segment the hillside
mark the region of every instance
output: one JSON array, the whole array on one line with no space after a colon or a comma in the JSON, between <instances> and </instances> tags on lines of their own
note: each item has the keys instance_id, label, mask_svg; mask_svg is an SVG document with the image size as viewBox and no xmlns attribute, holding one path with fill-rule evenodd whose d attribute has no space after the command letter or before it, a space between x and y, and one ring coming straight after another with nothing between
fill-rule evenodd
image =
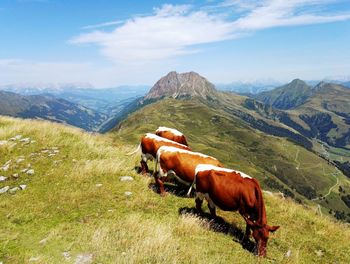
<instances>
[{"instance_id":1,"label":"hillside","mask_svg":"<svg viewBox=\"0 0 350 264\"><path fill-rule=\"evenodd\" d=\"M117 140L111 135L93 135L81 132L77 129L42 121L31 121L0 117L0 165L12 160L8 169L0 173L10 178L0 184L12 188L23 184L27 187L12 194L8 193L0 194L0 262L7 263L141 263L234 263L239 259L241 263L253 263L258 260L252 253L242 248L239 239L245 223L237 213L217 212L226 222L209 222L207 218L199 219L196 215L182 214L194 206L194 198L184 198L171 194L163 198L148 187L153 180L136 174L132 169L138 158L132 159L124 155L135 147ZM274 195L264 194L269 223L280 224L281 228L271 238L268 245L268 257L259 263L281 262L286 263L348 263L350 259L348 243L350 236L350 227L335 221L326 216L319 216L312 207L298 205L291 201ZM18 135L29 140L2 142ZM133 176L133 182L121 181L120 177L126 175ZM30 168L34 170L32 175L20 172L23 168ZM10 176L19 172L19 178Z\"/></svg>"},{"instance_id":2,"label":"hillside","mask_svg":"<svg viewBox=\"0 0 350 264\"><path fill-rule=\"evenodd\" d=\"M65 123L91 131L98 130L100 125L107 119L107 115L95 111L78 104L73 103L69 101L51 96L36 95L24 96L10 92L0 91L0 114L25 118L44 119L61 123Z\"/></svg>"}]
</instances>

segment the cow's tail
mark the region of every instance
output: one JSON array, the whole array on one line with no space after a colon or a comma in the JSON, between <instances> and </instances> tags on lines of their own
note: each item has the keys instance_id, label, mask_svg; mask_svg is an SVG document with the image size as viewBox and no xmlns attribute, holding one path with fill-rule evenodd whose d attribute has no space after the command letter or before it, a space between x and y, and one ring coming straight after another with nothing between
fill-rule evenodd
<instances>
[{"instance_id":1,"label":"cow's tail","mask_svg":"<svg viewBox=\"0 0 350 264\"><path fill-rule=\"evenodd\" d=\"M141 144L139 144L135 151L125 154L128 156L130 156L136 153L140 150L141 146Z\"/></svg>"},{"instance_id":2,"label":"cow's tail","mask_svg":"<svg viewBox=\"0 0 350 264\"><path fill-rule=\"evenodd\" d=\"M196 181L196 177L197 173L195 173L193 182L192 183L190 186L190 187L187 193L187 197L189 197L193 188L195 188Z\"/></svg>"}]
</instances>

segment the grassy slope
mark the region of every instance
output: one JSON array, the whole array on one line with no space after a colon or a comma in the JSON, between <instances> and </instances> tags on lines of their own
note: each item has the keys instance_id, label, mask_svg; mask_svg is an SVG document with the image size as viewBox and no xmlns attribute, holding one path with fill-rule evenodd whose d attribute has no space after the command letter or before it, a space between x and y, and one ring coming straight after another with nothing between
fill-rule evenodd
<instances>
[{"instance_id":1,"label":"grassy slope","mask_svg":"<svg viewBox=\"0 0 350 264\"><path fill-rule=\"evenodd\" d=\"M23 183L27 184L28 188L13 195L5 194L0 195L0 263L74 263L79 253L92 254L93 263L236 263L254 263L257 259L228 234L213 231L206 220L201 220L191 215L178 215L179 208L193 207L194 201L190 198L182 198L172 195L162 198L147 186L153 180L137 175L131 170L136 160L128 158L123 153L131 150L132 146L121 144L107 136L91 135L72 128L46 122L23 120L0 117L0 141L20 134L38 142L27 145L18 142L16 146L6 145L0 146L0 165L10 159L15 160L19 156L25 156L25 162L10 166L10 170L2 173L9 176L30 164L35 171L35 175L29 176L21 174L19 180L11 179L0 185L16 186ZM347 225L335 222L329 218L317 216L314 210L274 196L264 195L270 224L280 224L281 228L270 240L268 248L268 258L260 262L293 263L331 262L346 263L350 261L348 242L350 238L350 229ZM235 213L218 212L229 222L234 222L239 230L244 228L243 220ZM48 157L48 153L41 151L56 146L60 151L56 156ZM119 177L123 175L132 175L136 179L132 182L120 182ZM65 260L62 252L69 252L70 260ZM129 198L123 194L126 190L134 193ZM288 259L284 254L291 249L291 255ZM40 153L34 157L30 158L31 153ZM102 184L101 188L95 185Z\"/></svg>"},{"instance_id":2,"label":"grassy slope","mask_svg":"<svg viewBox=\"0 0 350 264\"><path fill-rule=\"evenodd\" d=\"M165 100L149 105L129 116L127 120L121 123L119 130L114 132L117 138L136 145L141 135L146 132L153 131L160 125L175 127L185 133L193 149L216 157L230 167L243 171L258 178L263 184L267 177L275 179L278 183L296 190L300 193L305 192L305 187L316 190L317 196L326 194L331 187L336 183L336 179L332 176L337 170L315 154L284 139L267 135L251 129L244 123L218 110L214 110L196 101ZM338 188L332 190L336 193L333 204L337 203L337 210L350 211L337 194ZM350 194L350 182L343 174L339 174L340 183ZM303 199L298 193L297 198ZM331 206L324 202L325 207Z\"/></svg>"}]
</instances>

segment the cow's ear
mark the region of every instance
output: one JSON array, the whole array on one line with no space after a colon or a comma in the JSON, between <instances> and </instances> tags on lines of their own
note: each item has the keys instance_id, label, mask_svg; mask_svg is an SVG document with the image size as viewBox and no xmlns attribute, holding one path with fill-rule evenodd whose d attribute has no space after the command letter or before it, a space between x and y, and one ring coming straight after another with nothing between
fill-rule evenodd
<instances>
[{"instance_id":1,"label":"cow's ear","mask_svg":"<svg viewBox=\"0 0 350 264\"><path fill-rule=\"evenodd\" d=\"M271 226L273 227L269 226L268 225L268 229L270 232L274 232L278 229L279 229L280 226Z\"/></svg>"}]
</instances>

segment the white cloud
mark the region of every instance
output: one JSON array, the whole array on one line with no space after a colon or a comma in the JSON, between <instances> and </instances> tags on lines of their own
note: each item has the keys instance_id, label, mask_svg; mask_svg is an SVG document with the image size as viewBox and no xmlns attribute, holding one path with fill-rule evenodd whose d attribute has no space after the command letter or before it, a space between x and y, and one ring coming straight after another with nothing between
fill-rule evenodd
<instances>
[{"instance_id":1,"label":"white cloud","mask_svg":"<svg viewBox=\"0 0 350 264\"><path fill-rule=\"evenodd\" d=\"M82 28L83 29L92 29L101 28L109 26L118 25L122 24L126 21L122 20L118 20L114 21L106 22L102 23L93 25L89 25Z\"/></svg>"},{"instance_id":2,"label":"white cloud","mask_svg":"<svg viewBox=\"0 0 350 264\"><path fill-rule=\"evenodd\" d=\"M97 30L76 36L69 41L74 44L94 44L99 46L102 54L112 61L120 63L146 63L157 60L162 60L173 57L199 52L198 45L208 43L212 43L244 36L255 31L273 27L303 25L332 22L350 19L350 13L336 14L325 14L316 9L335 1L333 0L267 0L263 1L251 0L247 1L239 0L226 0L216 6L216 12L197 10L188 5L176 5L166 4L159 8L154 8L152 15L135 17L118 26L112 31ZM232 11L245 11L239 19L229 19L221 14ZM101 27L122 22L116 21L88 27Z\"/></svg>"},{"instance_id":3,"label":"white cloud","mask_svg":"<svg viewBox=\"0 0 350 264\"><path fill-rule=\"evenodd\" d=\"M86 43L95 44L100 45L102 54L116 62L145 62L164 59L175 56L198 52L193 46L206 43L221 41L232 37L231 24L201 11L191 11L189 5L181 5L177 6L169 5L163 5L162 8L158 8L154 9L155 13L151 16L139 17L129 20L111 32L103 31L95 31L74 37L71 42L75 44L82 44Z\"/></svg>"}]
</instances>

